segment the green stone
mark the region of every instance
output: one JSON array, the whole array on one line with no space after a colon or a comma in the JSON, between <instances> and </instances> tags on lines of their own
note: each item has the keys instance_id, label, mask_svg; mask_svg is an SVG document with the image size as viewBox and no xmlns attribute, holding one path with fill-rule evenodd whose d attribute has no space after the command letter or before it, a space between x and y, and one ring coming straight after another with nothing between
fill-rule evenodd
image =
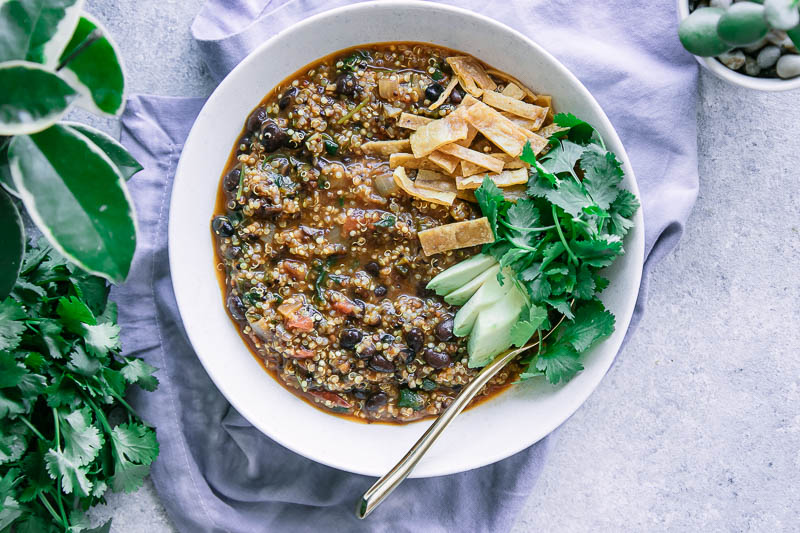
<instances>
[{"instance_id":1,"label":"green stone","mask_svg":"<svg viewBox=\"0 0 800 533\"><path fill-rule=\"evenodd\" d=\"M717 33L722 40L732 46L746 46L754 43L766 36L770 29L764 15L764 6L751 2L738 2L730 7L720 18L717 27Z\"/></svg>"},{"instance_id":2,"label":"green stone","mask_svg":"<svg viewBox=\"0 0 800 533\"><path fill-rule=\"evenodd\" d=\"M695 55L705 57L717 56L730 50L731 46L722 41L717 34L717 24L726 10L719 8L700 8L691 13L687 18L683 20L679 28L679 39L686 50Z\"/></svg>"}]
</instances>

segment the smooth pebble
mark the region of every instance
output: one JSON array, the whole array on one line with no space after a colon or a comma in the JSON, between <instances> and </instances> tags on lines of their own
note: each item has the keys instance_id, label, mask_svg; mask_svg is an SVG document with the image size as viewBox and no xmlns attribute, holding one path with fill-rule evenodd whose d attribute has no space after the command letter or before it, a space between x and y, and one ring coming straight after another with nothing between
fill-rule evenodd
<instances>
[{"instance_id":1,"label":"smooth pebble","mask_svg":"<svg viewBox=\"0 0 800 533\"><path fill-rule=\"evenodd\" d=\"M748 56L745 63L745 73L750 76L757 76L761 73L761 68L756 60Z\"/></svg>"},{"instance_id":2,"label":"smooth pebble","mask_svg":"<svg viewBox=\"0 0 800 533\"><path fill-rule=\"evenodd\" d=\"M758 41L748 46L742 48L743 51L751 54L756 52L763 48L768 42L766 36Z\"/></svg>"},{"instance_id":3,"label":"smooth pebble","mask_svg":"<svg viewBox=\"0 0 800 533\"><path fill-rule=\"evenodd\" d=\"M709 4L711 8L712 7L721 8L726 8L730 7L733 2L731 1L733 0L710 0Z\"/></svg>"},{"instance_id":4,"label":"smooth pebble","mask_svg":"<svg viewBox=\"0 0 800 533\"><path fill-rule=\"evenodd\" d=\"M780 58L777 63L777 72L779 77L785 79L797 77L800 73L800 55L788 54L790 55L785 55Z\"/></svg>"},{"instance_id":5,"label":"smooth pebble","mask_svg":"<svg viewBox=\"0 0 800 533\"><path fill-rule=\"evenodd\" d=\"M766 36L767 41L774 45L778 46L782 46L788 37L787 33L785 31L772 29Z\"/></svg>"},{"instance_id":6,"label":"smooth pebble","mask_svg":"<svg viewBox=\"0 0 800 533\"><path fill-rule=\"evenodd\" d=\"M744 53L740 50L736 50L719 55L718 58L724 65L733 70L737 70L742 67L745 63L746 59Z\"/></svg>"},{"instance_id":7,"label":"smooth pebble","mask_svg":"<svg viewBox=\"0 0 800 533\"><path fill-rule=\"evenodd\" d=\"M781 55L781 51L779 47L775 46L767 46L760 51L756 59L758 66L762 69L770 68L776 64Z\"/></svg>"}]
</instances>

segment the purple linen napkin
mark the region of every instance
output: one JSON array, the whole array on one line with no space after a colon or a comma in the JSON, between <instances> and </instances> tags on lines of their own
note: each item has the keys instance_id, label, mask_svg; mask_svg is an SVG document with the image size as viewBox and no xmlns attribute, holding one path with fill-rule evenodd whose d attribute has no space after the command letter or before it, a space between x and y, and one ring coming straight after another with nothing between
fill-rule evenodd
<instances>
[{"instance_id":1,"label":"purple linen napkin","mask_svg":"<svg viewBox=\"0 0 800 533\"><path fill-rule=\"evenodd\" d=\"M492 532L509 530L542 469L549 438L495 465L452 476L408 481L365 522L353 518L354 501L372 479L342 472L307 460L278 445L248 424L217 391L188 343L180 321L169 277L166 234L172 178L186 137L205 100L138 96L130 100L122 120L122 142L146 168L128 183L136 203L140 230L139 245L128 282L112 291L119 304L125 351L159 368L160 389L134 398L136 407L157 430L162 450L151 475L163 502L178 529L188 532L209 531L253 532L258 531ZM648 270L677 243L697 194L695 98L697 69L691 57L681 49L676 36L677 19L670 2L644 4L630 0L562 0L481 2L465 0L458 4L499 20L533 38L566 64L600 101L623 140L635 170L642 196L646 230L646 272L629 335L643 314ZM315 0L210 0L191 26L211 73L220 79L256 46L276 32L315 13L348 2Z\"/></svg>"}]
</instances>

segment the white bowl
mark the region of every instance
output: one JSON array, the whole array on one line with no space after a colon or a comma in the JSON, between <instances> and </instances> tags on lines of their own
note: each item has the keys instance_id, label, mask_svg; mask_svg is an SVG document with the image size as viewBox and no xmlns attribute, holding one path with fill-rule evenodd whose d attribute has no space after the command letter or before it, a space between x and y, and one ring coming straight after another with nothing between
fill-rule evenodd
<instances>
[{"instance_id":1,"label":"white bowl","mask_svg":"<svg viewBox=\"0 0 800 533\"><path fill-rule=\"evenodd\" d=\"M751 89L765 91L782 91L800 88L800 77L788 79L776 78L760 78L746 75L730 69L713 57L706 57L694 56L698 63L721 79L730 83ZM689 9L688 0L677 0L677 7L680 22L690 15Z\"/></svg>"},{"instance_id":2,"label":"white bowl","mask_svg":"<svg viewBox=\"0 0 800 533\"><path fill-rule=\"evenodd\" d=\"M169 228L169 253L174 291L187 334L211 379L236 409L259 430L287 448L316 461L346 471L377 476L390 469L430 424L430 420L406 425L361 424L324 413L286 391L260 367L243 342L225 312L215 270L209 227L219 180L231 148L248 114L271 88L303 66L333 52L364 43L394 41L427 41L473 54L496 68L511 73L536 91L553 95L556 109L571 112L595 125L626 171L624 186L638 195L638 189L626 152L606 115L584 86L562 65L538 45L521 34L493 20L465 10L429 3L402 1L385 1L358 4L322 13L281 32L255 50L223 80L203 108L185 144L173 186ZM455 473L497 462L537 442L565 421L589 396L609 368L623 340L636 301L643 264L644 230L641 209L625 242L627 252L608 273L613 282L602 297L617 319L616 332L585 356L585 370L565 386L553 387L539 379L527 382L461 415L437 442L411 475L425 477Z\"/></svg>"}]
</instances>

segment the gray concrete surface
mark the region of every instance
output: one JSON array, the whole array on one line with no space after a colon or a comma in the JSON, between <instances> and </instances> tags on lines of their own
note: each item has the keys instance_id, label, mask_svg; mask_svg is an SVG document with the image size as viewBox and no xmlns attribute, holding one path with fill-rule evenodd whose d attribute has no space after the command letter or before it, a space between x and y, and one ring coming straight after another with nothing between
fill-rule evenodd
<instances>
[{"instance_id":1,"label":"gray concrete surface","mask_svg":"<svg viewBox=\"0 0 800 533\"><path fill-rule=\"evenodd\" d=\"M648 311L637 333L599 388L557 435L557 441L541 479L520 516L514 532L653 531L797 531L800 525L800 280L798 276L800 244L800 93L762 94L735 88L704 73L701 79L698 119L701 192L681 245L653 271ZM88 10L99 17L115 37L126 61L130 91L186 96L208 95L213 86L189 35L189 25L201 4L170 0L155 2L88 0ZM110 495L108 504L92 511L93 523L114 516L113 532L158 533L175 531L150 482L133 495Z\"/></svg>"}]
</instances>

